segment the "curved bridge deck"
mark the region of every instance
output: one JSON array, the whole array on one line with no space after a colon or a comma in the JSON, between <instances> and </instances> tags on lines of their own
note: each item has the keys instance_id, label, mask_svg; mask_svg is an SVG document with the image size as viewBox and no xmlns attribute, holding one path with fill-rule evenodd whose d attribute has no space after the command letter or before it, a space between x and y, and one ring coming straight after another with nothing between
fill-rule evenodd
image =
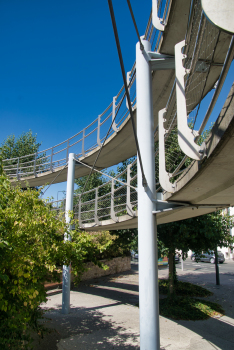
<instances>
[{"instance_id":1,"label":"curved bridge deck","mask_svg":"<svg viewBox=\"0 0 234 350\"><path fill-rule=\"evenodd\" d=\"M153 28L150 20L144 37L152 43L152 49L161 54L174 56L174 45L186 38L185 52L187 56L183 64L187 70L193 64L195 68L189 77L186 89L186 99L188 114L196 109L200 102L214 86L218 80L224 64L232 36L224 32L219 31L202 17L200 2L194 0L192 8L188 0L171 0L168 12L165 19L166 24L163 34ZM182 219L207 213L221 207L226 207L233 204L234 193L233 140L233 88L211 133L206 141L208 150L207 158L202 161L194 161L182 174L176 181L176 193L161 192L162 199L174 202L182 202L188 206L181 206L173 210L167 210L157 213L158 224ZM66 164L69 152L75 152L80 161L90 166L94 163L111 122L111 117L117 108L121 108L126 99L122 88L113 103L89 126L71 138L52 148L38 154L26 156L21 159L6 160L4 169L11 178L12 184L19 183L22 187L29 186L39 186L52 181L56 183L66 181L67 177ZM87 195L90 199L90 204L82 202L83 210L78 210L78 215L83 228L88 230L126 228L137 227L137 186L133 178L125 187L113 190L122 192L114 202L111 198L112 193L103 197L99 209L95 203L94 194ZM107 168L135 155L136 149L129 112L126 107L122 111L117 123L107 139L96 164L97 169ZM171 125L175 130L176 103L174 86L175 82L175 68L157 70L152 73L152 85L154 125L156 131L158 126L158 112L168 105L165 127L170 129ZM135 82L135 69L133 65L130 87L135 121L137 114L137 104L134 96ZM81 177L88 174L91 169L79 163L75 170L75 177ZM155 132L155 141L158 142L158 132ZM102 211L102 215L97 216L97 210ZM120 208L115 212L114 204ZM158 38L155 45L154 37ZM81 150L77 152L78 144Z\"/></svg>"},{"instance_id":2,"label":"curved bridge deck","mask_svg":"<svg viewBox=\"0 0 234 350\"><path fill-rule=\"evenodd\" d=\"M161 224L180 220L209 213L217 209L229 207L234 205L234 117L234 85L233 85L221 112L206 141L208 152L207 157L202 161L194 161L184 174L175 182L177 190L173 195L167 192L163 194L163 199L168 201L181 202L190 206L186 207L180 207L176 209L163 212L157 214L157 223ZM133 228L137 227L137 210L134 218L129 215L124 215L118 218L120 222L115 222L111 219L101 221L99 225L93 224L84 224L84 230L105 230L114 229Z\"/></svg>"}]
</instances>

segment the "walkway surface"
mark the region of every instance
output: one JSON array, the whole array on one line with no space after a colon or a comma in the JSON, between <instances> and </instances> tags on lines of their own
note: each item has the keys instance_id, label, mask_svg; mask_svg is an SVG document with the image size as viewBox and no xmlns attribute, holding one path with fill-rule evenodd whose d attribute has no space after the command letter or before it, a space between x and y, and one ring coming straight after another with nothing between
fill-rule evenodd
<instances>
[{"instance_id":1,"label":"walkway surface","mask_svg":"<svg viewBox=\"0 0 234 350\"><path fill-rule=\"evenodd\" d=\"M54 330L47 334L40 344L35 345L34 350L70 350L129 349L139 349L139 309L135 306L138 302L138 276L137 265L132 265L132 271L84 282L71 292L71 311L69 315L61 315L61 304L62 296L61 289L48 291L49 301L41 306L46 310L46 318L45 325ZM195 267L185 271L177 270L180 280L187 281L203 286L212 291L214 295L206 299L220 303L225 311L225 316L218 318L213 318L203 321L175 321L160 316L161 349L179 350L186 349L197 350L195 349L212 350L217 349L234 350L234 262L228 261L230 265L230 272L220 274L221 286L215 286L215 273L202 272ZM168 274L168 268L161 268L159 272L159 278L165 278Z\"/></svg>"}]
</instances>

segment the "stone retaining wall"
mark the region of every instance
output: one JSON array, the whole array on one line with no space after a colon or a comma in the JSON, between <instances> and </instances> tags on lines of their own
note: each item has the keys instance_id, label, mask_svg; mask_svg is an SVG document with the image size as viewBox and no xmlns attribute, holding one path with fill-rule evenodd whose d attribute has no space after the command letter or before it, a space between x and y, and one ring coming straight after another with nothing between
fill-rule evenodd
<instances>
[{"instance_id":1,"label":"stone retaining wall","mask_svg":"<svg viewBox=\"0 0 234 350\"><path fill-rule=\"evenodd\" d=\"M131 269L131 258L130 256L128 257L120 257L114 258L110 260L102 260L101 262L110 267L108 268L110 269L104 270L102 269L92 263L91 262L86 264L86 266L89 270L83 273L81 280L82 281L95 278L118 273L125 271L127 271Z\"/></svg>"}]
</instances>

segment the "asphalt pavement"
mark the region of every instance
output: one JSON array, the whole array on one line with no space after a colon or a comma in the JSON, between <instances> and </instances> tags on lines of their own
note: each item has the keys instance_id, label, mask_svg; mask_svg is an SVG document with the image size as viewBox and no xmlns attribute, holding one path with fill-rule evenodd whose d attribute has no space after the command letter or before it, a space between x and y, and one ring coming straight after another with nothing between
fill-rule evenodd
<instances>
[{"instance_id":1,"label":"asphalt pavement","mask_svg":"<svg viewBox=\"0 0 234 350\"><path fill-rule=\"evenodd\" d=\"M140 349L139 336L139 310L137 306L138 300L138 262L133 262L131 271L84 282L71 291L71 312L67 315L61 314L62 290L58 289L48 291L48 302L42 305L46 316L45 325L53 331L44 337L40 344L34 343L34 350L70 350L129 349ZM213 318L203 321L176 321L160 316L160 339L161 349L168 350L190 350L195 349L212 350L217 349L234 350L234 344L234 261L226 261L223 265L219 265L221 286L215 286L215 268L213 264L192 262L187 259L184 263L184 268L182 272L181 263L177 264L177 272L179 279L203 286L215 293L207 300L218 302L225 309L225 315L219 318ZM159 272L159 278L166 278L168 274L168 267L160 267Z\"/></svg>"}]
</instances>

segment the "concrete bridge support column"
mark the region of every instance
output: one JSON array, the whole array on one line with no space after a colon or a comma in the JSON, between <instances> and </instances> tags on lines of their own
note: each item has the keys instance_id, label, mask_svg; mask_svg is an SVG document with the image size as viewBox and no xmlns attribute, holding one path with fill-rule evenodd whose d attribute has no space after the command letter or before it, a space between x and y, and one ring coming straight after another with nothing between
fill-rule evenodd
<instances>
[{"instance_id":1,"label":"concrete bridge support column","mask_svg":"<svg viewBox=\"0 0 234 350\"><path fill-rule=\"evenodd\" d=\"M66 223L70 223L71 219L68 212L73 211L73 203L74 189L75 167L75 155L74 153L70 153L68 163L67 180L66 203L66 209L65 213ZM63 265L63 275L62 298L62 313L64 314L68 314L70 310L70 289L71 279L70 281L71 275L71 266L69 266ZM66 241L71 241L71 237L69 233L70 232L66 233L65 232L64 239ZM70 231L71 229L71 224L69 229Z\"/></svg>"},{"instance_id":2,"label":"concrete bridge support column","mask_svg":"<svg viewBox=\"0 0 234 350\"><path fill-rule=\"evenodd\" d=\"M138 233L139 267L139 296L140 318L140 350L160 350L159 315L158 286L158 268L157 245L157 231L156 218L152 213L156 208L156 204L151 200L156 198L155 189L155 167L154 144L154 128L152 98L152 92L151 71L149 58L146 52L151 51L151 45L147 40L142 40L145 49L141 52L139 42L136 46L136 79L137 101L137 130L139 146L141 154L144 172L147 182L147 186L143 188L141 169L138 161Z\"/></svg>"}]
</instances>

